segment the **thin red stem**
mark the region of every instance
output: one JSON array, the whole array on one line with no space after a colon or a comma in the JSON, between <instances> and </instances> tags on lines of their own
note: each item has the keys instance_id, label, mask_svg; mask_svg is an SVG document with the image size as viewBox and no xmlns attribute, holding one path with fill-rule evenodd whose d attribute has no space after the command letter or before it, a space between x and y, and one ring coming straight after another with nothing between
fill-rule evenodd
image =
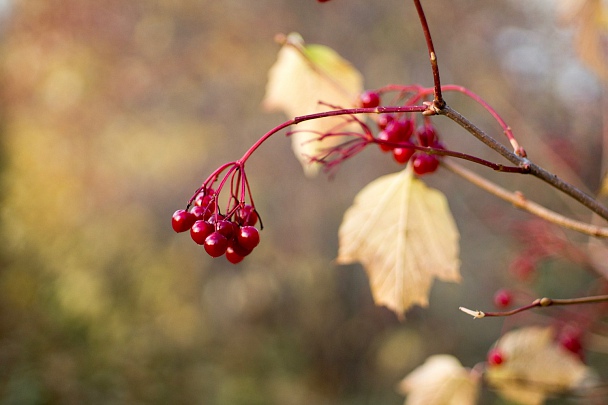
<instances>
[{"instance_id":1,"label":"thin red stem","mask_svg":"<svg viewBox=\"0 0 608 405\"><path fill-rule=\"evenodd\" d=\"M445 85L441 87L445 91L454 91L459 92L474 100L489 112L502 128L505 135L511 144L516 154L523 157L526 157L526 152L519 144L515 138L510 127L506 123L503 118L499 115L495 109L491 107L488 103L477 94L462 86L454 85Z\"/></svg>"},{"instance_id":2,"label":"thin red stem","mask_svg":"<svg viewBox=\"0 0 608 405\"><path fill-rule=\"evenodd\" d=\"M380 107L366 108L361 108L339 109L310 114L296 117L281 124L272 129L265 134L252 145L239 160L235 162L238 166L243 166L247 160L255 150L269 138L276 133L290 126L306 121L328 117L345 115L366 114L374 114L412 112L423 112L429 109L427 106L421 105L419 106Z\"/></svg>"}]
</instances>

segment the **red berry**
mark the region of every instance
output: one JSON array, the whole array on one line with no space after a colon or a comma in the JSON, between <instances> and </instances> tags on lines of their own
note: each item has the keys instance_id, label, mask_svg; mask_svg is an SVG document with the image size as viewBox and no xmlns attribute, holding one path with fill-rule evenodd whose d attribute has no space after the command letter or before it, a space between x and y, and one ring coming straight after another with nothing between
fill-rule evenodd
<instances>
[{"instance_id":1,"label":"red berry","mask_svg":"<svg viewBox=\"0 0 608 405\"><path fill-rule=\"evenodd\" d=\"M525 280L529 278L534 272L536 268L537 263L537 259L531 255L527 254L522 254L514 259L509 266L509 271L516 277L521 280Z\"/></svg>"},{"instance_id":2,"label":"red berry","mask_svg":"<svg viewBox=\"0 0 608 405\"><path fill-rule=\"evenodd\" d=\"M237 221L240 225L249 226L253 226L257 223L258 219L258 215L254 207L246 203L238 212L237 217Z\"/></svg>"},{"instance_id":3,"label":"red berry","mask_svg":"<svg viewBox=\"0 0 608 405\"><path fill-rule=\"evenodd\" d=\"M437 135L434 126L429 124L425 124L417 129L416 133L420 146L431 146L437 139Z\"/></svg>"},{"instance_id":4,"label":"red berry","mask_svg":"<svg viewBox=\"0 0 608 405\"><path fill-rule=\"evenodd\" d=\"M214 213L212 215L211 214L207 220L207 221L213 224L215 224L219 221L223 220L226 217L222 214L218 214Z\"/></svg>"},{"instance_id":5,"label":"red berry","mask_svg":"<svg viewBox=\"0 0 608 405\"><path fill-rule=\"evenodd\" d=\"M259 244L260 239L259 235L259 231L255 227L251 226L242 226L237 236L238 244L244 248L251 251Z\"/></svg>"},{"instance_id":6,"label":"red berry","mask_svg":"<svg viewBox=\"0 0 608 405\"><path fill-rule=\"evenodd\" d=\"M225 254L228 261L234 264L236 264L240 262L244 259L244 256L240 255L235 251L233 246L228 246Z\"/></svg>"},{"instance_id":7,"label":"red berry","mask_svg":"<svg viewBox=\"0 0 608 405\"><path fill-rule=\"evenodd\" d=\"M501 289L496 292L494 296L494 305L498 308L507 308L511 305L512 299L512 295L510 291L505 289Z\"/></svg>"},{"instance_id":8,"label":"red berry","mask_svg":"<svg viewBox=\"0 0 608 405\"><path fill-rule=\"evenodd\" d=\"M582 331L576 327L566 327L560 334L558 338L559 343L562 347L571 352L579 356L582 361L583 355L583 346L581 340Z\"/></svg>"},{"instance_id":9,"label":"red berry","mask_svg":"<svg viewBox=\"0 0 608 405\"><path fill-rule=\"evenodd\" d=\"M380 97L378 93L373 91L366 91L361 94L359 98L360 98L361 106L364 108L371 108L376 107L380 105Z\"/></svg>"},{"instance_id":10,"label":"red berry","mask_svg":"<svg viewBox=\"0 0 608 405\"><path fill-rule=\"evenodd\" d=\"M235 235L238 229L238 225L237 225L231 221L224 219L223 220L219 220L215 225L215 230L225 236L228 240L232 239Z\"/></svg>"},{"instance_id":11,"label":"red berry","mask_svg":"<svg viewBox=\"0 0 608 405\"><path fill-rule=\"evenodd\" d=\"M390 138L390 133L385 130L383 130L377 134L377 139L381 141L392 142ZM393 149L393 147L385 144L383 143L379 143L379 146L382 151L387 152Z\"/></svg>"},{"instance_id":12,"label":"red berry","mask_svg":"<svg viewBox=\"0 0 608 405\"><path fill-rule=\"evenodd\" d=\"M413 132L413 120L393 120L386 125L385 129L378 134L377 139L395 144L399 144L409 140ZM395 146L383 144L380 144L380 148L384 151L389 151L395 148Z\"/></svg>"},{"instance_id":13,"label":"red berry","mask_svg":"<svg viewBox=\"0 0 608 405\"><path fill-rule=\"evenodd\" d=\"M228 245L228 241L225 236L220 233L216 231L208 235L204 242L204 246L205 250L209 255L213 257L217 257L222 256L226 252Z\"/></svg>"},{"instance_id":14,"label":"red berry","mask_svg":"<svg viewBox=\"0 0 608 405\"><path fill-rule=\"evenodd\" d=\"M185 210L176 210L172 217L172 226L174 231L179 233L180 232L184 232L190 229L190 228L196 220L195 216L191 213Z\"/></svg>"},{"instance_id":15,"label":"red berry","mask_svg":"<svg viewBox=\"0 0 608 405\"><path fill-rule=\"evenodd\" d=\"M492 348L488 353L487 358L487 362L492 366L497 366L501 364L505 361L504 355L499 349L495 348Z\"/></svg>"},{"instance_id":16,"label":"red berry","mask_svg":"<svg viewBox=\"0 0 608 405\"><path fill-rule=\"evenodd\" d=\"M205 216L207 212L205 208L201 207L202 206L194 205L190 210L190 211L194 216L196 219L197 220L201 220L205 219Z\"/></svg>"},{"instance_id":17,"label":"red berry","mask_svg":"<svg viewBox=\"0 0 608 405\"><path fill-rule=\"evenodd\" d=\"M196 205L204 208L208 206L213 202L214 202L214 198L210 195L209 194L199 193L195 199L194 204Z\"/></svg>"},{"instance_id":18,"label":"red berry","mask_svg":"<svg viewBox=\"0 0 608 405\"><path fill-rule=\"evenodd\" d=\"M388 124L394 120L395 118L393 115L389 114L382 114L378 116L377 121L376 121L379 128L379 129L384 130Z\"/></svg>"},{"instance_id":19,"label":"red berry","mask_svg":"<svg viewBox=\"0 0 608 405\"><path fill-rule=\"evenodd\" d=\"M202 220L197 220L192 226L190 230L191 237L197 244L202 245L204 244L205 240L214 230L214 226L210 223L206 221Z\"/></svg>"},{"instance_id":20,"label":"red berry","mask_svg":"<svg viewBox=\"0 0 608 405\"><path fill-rule=\"evenodd\" d=\"M438 168L439 164L438 158L434 155L422 154L417 154L414 159L412 164L414 172L418 175L421 175L434 172Z\"/></svg>"},{"instance_id":21,"label":"red berry","mask_svg":"<svg viewBox=\"0 0 608 405\"><path fill-rule=\"evenodd\" d=\"M406 147L401 147L393 149L393 156L395 160L396 161L401 164L406 164L415 152L415 148L404 146ZM412 142L406 141L404 144L413 146Z\"/></svg>"},{"instance_id":22,"label":"red berry","mask_svg":"<svg viewBox=\"0 0 608 405\"><path fill-rule=\"evenodd\" d=\"M576 336L567 335L560 338L560 344L566 349L574 353L578 353L582 349L582 345L580 341L580 337Z\"/></svg>"},{"instance_id":23,"label":"red berry","mask_svg":"<svg viewBox=\"0 0 608 405\"><path fill-rule=\"evenodd\" d=\"M240 256L244 257L248 255L252 252L253 249L248 249L244 247L239 244L237 239L232 239L234 240L229 241L229 248L231 248L234 252L236 254Z\"/></svg>"},{"instance_id":24,"label":"red berry","mask_svg":"<svg viewBox=\"0 0 608 405\"><path fill-rule=\"evenodd\" d=\"M409 140L413 132L414 128L414 124L412 120L407 119L405 120L394 120L386 126L386 130L392 134L392 138L396 142L401 142Z\"/></svg>"}]
</instances>

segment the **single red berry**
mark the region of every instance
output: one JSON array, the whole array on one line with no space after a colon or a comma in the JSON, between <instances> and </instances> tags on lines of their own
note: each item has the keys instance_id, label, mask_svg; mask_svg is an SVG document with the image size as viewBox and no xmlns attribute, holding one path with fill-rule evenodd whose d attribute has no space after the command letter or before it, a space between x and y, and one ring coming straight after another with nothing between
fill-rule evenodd
<instances>
[{"instance_id":1,"label":"single red berry","mask_svg":"<svg viewBox=\"0 0 608 405\"><path fill-rule=\"evenodd\" d=\"M204 242L204 247L206 252L212 257L218 257L224 255L228 246L228 241L225 236L220 233L216 231L208 235Z\"/></svg>"},{"instance_id":2,"label":"single red berry","mask_svg":"<svg viewBox=\"0 0 608 405\"><path fill-rule=\"evenodd\" d=\"M582 337L582 332L579 328L575 327L565 327L561 332L558 338L558 341L561 346L567 350L579 356L582 361L583 355L583 347L581 339Z\"/></svg>"},{"instance_id":3,"label":"single red berry","mask_svg":"<svg viewBox=\"0 0 608 405\"><path fill-rule=\"evenodd\" d=\"M403 164L407 163L412 156L415 152L415 151L416 150L411 147L406 146L402 147L396 148L393 151L393 156L395 160L396 161L401 164ZM411 142L407 141L403 144L414 146Z\"/></svg>"},{"instance_id":4,"label":"single red berry","mask_svg":"<svg viewBox=\"0 0 608 405\"><path fill-rule=\"evenodd\" d=\"M197 220L204 220L207 212L207 210L201 206L195 205L190 210L190 211L194 216Z\"/></svg>"},{"instance_id":5,"label":"single red berry","mask_svg":"<svg viewBox=\"0 0 608 405\"><path fill-rule=\"evenodd\" d=\"M416 154L412 163L414 172L418 175L421 175L434 172L438 168L439 164L438 158L434 155L422 154Z\"/></svg>"},{"instance_id":6,"label":"single red berry","mask_svg":"<svg viewBox=\"0 0 608 405\"><path fill-rule=\"evenodd\" d=\"M429 124L425 124L417 129L416 134L420 146L431 146L437 139L437 135L434 126Z\"/></svg>"},{"instance_id":7,"label":"single red berry","mask_svg":"<svg viewBox=\"0 0 608 405\"><path fill-rule=\"evenodd\" d=\"M219 220L215 225L215 230L223 235L229 240L233 238L235 236L238 229L238 225L237 225L231 221L224 219L223 220Z\"/></svg>"},{"instance_id":8,"label":"single red berry","mask_svg":"<svg viewBox=\"0 0 608 405\"><path fill-rule=\"evenodd\" d=\"M194 204L201 207L206 207L215 200L212 196L212 195L201 193L199 193L195 199Z\"/></svg>"},{"instance_id":9,"label":"single red berry","mask_svg":"<svg viewBox=\"0 0 608 405\"><path fill-rule=\"evenodd\" d=\"M197 220L192 226L190 230L191 237L197 244L202 245L204 244L205 240L214 230L214 226L210 223L206 221L202 220Z\"/></svg>"},{"instance_id":10,"label":"single red berry","mask_svg":"<svg viewBox=\"0 0 608 405\"><path fill-rule=\"evenodd\" d=\"M378 133L377 138L379 141L388 142L392 142L391 138L390 137L390 133L385 130L382 130L382 131ZM383 143L379 143L379 146L382 151L387 152L392 150L394 148L391 146Z\"/></svg>"},{"instance_id":11,"label":"single red berry","mask_svg":"<svg viewBox=\"0 0 608 405\"><path fill-rule=\"evenodd\" d=\"M413 120L393 120L386 125L385 129L378 134L377 139L395 144L400 144L409 140L413 132ZM384 151L388 151L393 150L396 146L384 144L380 143L380 148Z\"/></svg>"},{"instance_id":12,"label":"single red berry","mask_svg":"<svg viewBox=\"0 0 608 405\"><path fill-rule=\"evenodd\" d=\"M379 115L376 121L377 124L380 130L384 130L388 124L394 120L395 118L393 115L389 114L382 114L380 115Z\"/></svg>"},{"instance_id":13,"label":"single red berry","mask_svg":"<svg viewBox=\"0 0 608 405\"><path fill-rule=\"evenodd\" d=\"M248 255L252 252L253 249L248 249L242 246L238 243L238 238L236 238L229 241L229 246L234 252L236 254L240 256L244 257Z\"/></svg>"},{"instance_id":14,"label":"single red berry","mask_svg":"<svg viewBox=\"0 0 608 405\"><path fill-rule=\"evenodd\" d=\"M503 363L505 360L504 354L497 348L492 348L488 353L487 358L487 362L492 366L497 366Z\"/></svg>"},{"instance_id":15,"label":"single red berry","mask_svg":"<svg viewBox=\"0 0 608 405\"><path fill-rule=\"evenodd\" d=\"M537 262L537 258L525 253L515 258L510 264L509 267L509 271L516 277L521 280L529 279L534 272L536 268Z\"/></svg>"},{"instance_id":16,"label":"single red berry","mask_svg":"<svg viewBox=\"0 0 608 405\"><path fill-rule=\"evenodd\" d=\"M512 293L508 290L504 289L500 289L495 293L494 298L494 305L498 308L507 308L511 305L512 301Z\"/></svg>"},{"instance_id":17,"label":"single red berry","mask_svg":"<svg viewBox=\"0 0 608 405\"><path fill-rule=\"evenodd\" d=\"M213 224L215 224L219 221L223 220L226 217L222 214L216 213L211 214L207 220L207 221Z\"/></svg>"},{"instance_id":18,"label":"single red berry","mask_svg":"<svg viewBox=\"0 0 608 405\"><path fill-rule=\"evenodd\" d=\"M579 353L582 348L582 345L579 337L577 336L567 335L560 338L560 343L563 347L571 352L575 353Z\"/></svg>"},{"instance_id":19,"label":"single red berry","mask_svg":"<svg viewBox=\"0 0 608 405\"><path fill-rule=\"evenodd\" d=\"M190 229L190 228L196 220L195 216L191 213L185 210L176 210L172 217L172 227L174 231L179 233L184 232Z\"/></svg>"},{"instance_id":20,"label":"single red berry","mask_svg":"<svg viewBox=\"0 0 608 405\"><path fill-rule=\"evenodd\" d=\"M256 227L250 226L241 227L237 237L238 244L244 248L250 250L252 250L259 244L260 240L259 232Z\"/></svg>"},{"instance_id":21,"label":"single red berry","mask_svg":"<svg viewBox=\"0 0 608 405\"><path fill-rule=\"evenodd\" d=\"M229 245L226 250L225 254L228 261L234 264L238 264L240 262L244 259L244 256L240 255L235 251L233 246Z\"/></svg>"},{"instance_id":22,"label":"single red berry","mask_svg":"<svg viewBox=\"0 0 608 405\"><path fill-rule=\"evenodd\" d=\"M237 217L237 221L240 225L249 226L253 226L257 223L258 219L258 215L255 209L252 205L246 204L238 211Z\"/></svg>"},{"instance_id":23,"label":"single red berry","mask_svg":"<svg viewBox=\"0 0 608 405\"><path fill-rule=\"evenodd\" d=\"M380 97L378 93L373 91L365 91L359 96L361 105L364 108L371 108L376 107L380 105Z\"/></svg>"}]
</instances>

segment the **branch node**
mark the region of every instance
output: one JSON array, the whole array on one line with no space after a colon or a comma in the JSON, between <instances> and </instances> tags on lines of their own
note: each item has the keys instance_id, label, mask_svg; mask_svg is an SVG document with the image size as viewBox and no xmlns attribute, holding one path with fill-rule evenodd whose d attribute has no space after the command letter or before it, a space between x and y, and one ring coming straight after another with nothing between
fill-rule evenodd
<instances>
[{"instance_id":1,"label":"branch node","mask_svg":"<svg viewBox=\"0 0 608 405\"><path fill-rule=\"evenodd\" d=\"M437 110L435 105L434 102L426 101L422 104L428 108L424 111L422 113L423 116L431 116L438 115L439 113L439 111Z\"/></svg>"},{"instance_id":2,"label":"branch node","mask_svg":"<svg viewBox=\"0 0 608 405\"><path fill-rule=\"evenodd\" d=\"M552 300L549 298L545 297L539 300L538 299L540 307L544 307L552 305Z\"/></svg>"},{"instance_id":3,"label":"branch node","mask_svg":"<svg viewBox=\"0 0 608 405\"><path fill-rule=\"evenodd\" d=\"M436 114L439 114L441 110L442 110L446 107L446 103L442 98L440 99L435 99L433 103L433 108Z\"/></svg>"}]
</instances>

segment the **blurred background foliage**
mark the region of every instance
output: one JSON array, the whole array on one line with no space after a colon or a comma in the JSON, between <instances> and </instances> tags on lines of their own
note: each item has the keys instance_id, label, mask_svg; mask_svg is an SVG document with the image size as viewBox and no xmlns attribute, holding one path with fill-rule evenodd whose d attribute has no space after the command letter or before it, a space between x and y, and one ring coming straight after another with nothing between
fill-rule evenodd
<instances>
[{"instance_id":1,"label":"blurred background foliage","mask_svg":"<svg viewBox=\"0 0 608 405\"><path fill-rule=\"evenodd\" d=\"M334 48L362 71L369 89L391 83L432 84L425 47L412 4L402 1L338 0L322 5L312 0L130 0L1 0L0 5L1 148L0 311L0 404L399 404L404 400L394 391L397 382L432 353L452 353L469 367L485 359L487 348L508 328L549 314L523 315L516 319L473 321L456 310L461 305L490 309L495 289L517 286L507 269L522 247L512 233L518 223L530 218L443 171L427 180L447 194L462 234L463 285L435 284L430 308L412 310L402 324L388 310L375 307L361 266L335 267L338 224L356 192L371 180L400 168L376 150L369 150L343 166L334 180L305 178L287 140L279 134L260 149L248 164L249 178L265 226L260 247L239 266L211 259L185 235L174 235L169 219L216 166L239 157L259 136L285 118L260 111L268 71L278 50L274 34L299 31L309 43L322 43ZM460 83L482 95L503 114L533 159L593 193L599 187L602 150L601 82L575 57L572 29L558 24L552 2L454 0L424 3L436 43L444 83ZM568 214L588 219L588 213L527 177L492 173L480 168L485 175ZM436 119L445 141L451 148L497 159L453 124ZM568 273L568 286L554 282L550 290L572 295L584 293L590 278L578 264L561 263L559 273ZM455 94L447 102L496 135L501 132L480 109ZM488 402L500 403L492 394L486 394Z\"/></svg>"}]
</instances>

